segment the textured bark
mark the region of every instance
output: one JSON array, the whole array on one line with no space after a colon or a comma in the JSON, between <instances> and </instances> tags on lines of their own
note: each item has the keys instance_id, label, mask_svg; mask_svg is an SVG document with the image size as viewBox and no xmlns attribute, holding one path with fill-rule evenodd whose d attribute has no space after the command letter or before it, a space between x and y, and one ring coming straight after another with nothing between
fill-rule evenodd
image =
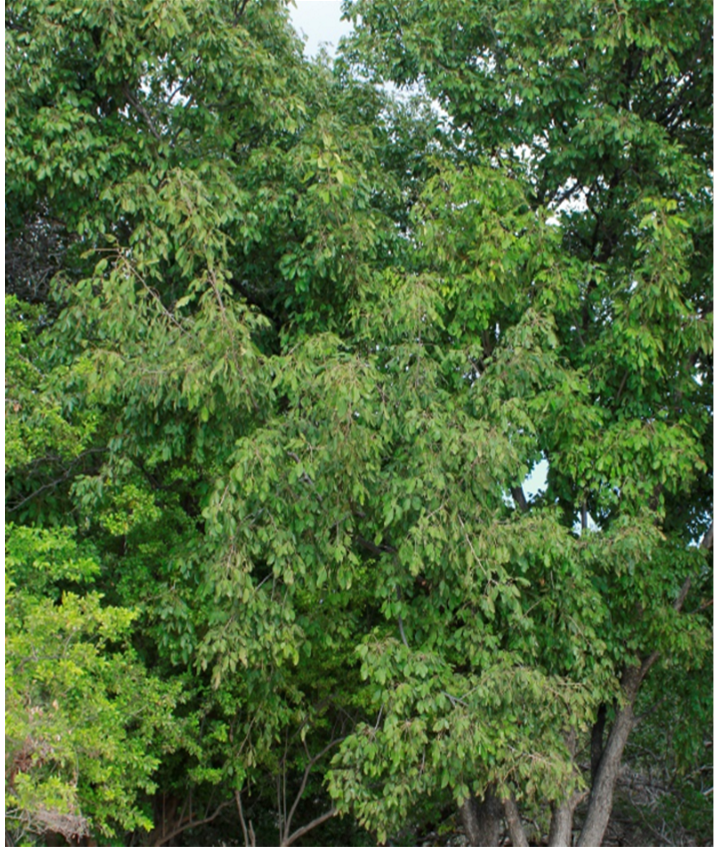
<instances>
[{"instance_id":1,"label":"textured bark","mask_svg":"<svg viewBox=\"0 0 719 847\"><path fill-rule=\"evenodd\" d=\"M600 847L612 809L614 787L621 765L622 756L627 740L635 722L633 707L642 680L653 662L650 657L641 667L634 666L625 670L622 681L622 688L627 701L617 715L609 735L590 793L588 813L578 842L577 847Z\"/></svg>"},{"instance_id":2,"label":"textured bark","mask_svg":"<svg viewBox=\"0 0 719 847\"><path fill-rule=\"evenodd\" d=\"M481 801L474 797L468 798L461 808L460 813L462 824L470 847L497 847L499 842L502 814L502 807L490 785Z\"/></svg>"},{"instance_id":3,"label":"textured bark","mask_svg":"<svg viewBox=\"0 0 719 847\"><path fill-rule=\"evenodd\" d=\"M475 797L468 797L465 801L460 810L460 816L463 829L470 847L480 847L480 836L478 816L478 804Z\"/></svg>"},{"instance_id":4,"label":"textured bark","mask_svg":"<svg viewBox=\"0 0 719 847\"><path fill-rule=\"evenodd\" d=\"M573 818L573 810L570 806L570 804L565 802L553 808L550 827L548 847L571 847L572 824Z\"/></svg>"},{"instance_id":5,"label":"textured bark","mask_svg":"<svg viewBox=\"0 0 719 847\"><path fill-rule=\"evenodd\" d=\"M508 827L513 847L529 847L529 845L521 820L517 806L516 801L512 795L503 802L504 812Z\"/></svg>"},{"instance_id":6,"label":"textured bark","mask_svg":"<svg viewBox=\"0 0 719 847\"><path fill-rule=\"evenodd\" d=\"M571 847L572 839L572 828L574 813L577 806L586 795L586 792L581 793L577 792L570 798L564 801L560 804L553 805L549 836L548 847Z\"/></svg>"}]
</instances>

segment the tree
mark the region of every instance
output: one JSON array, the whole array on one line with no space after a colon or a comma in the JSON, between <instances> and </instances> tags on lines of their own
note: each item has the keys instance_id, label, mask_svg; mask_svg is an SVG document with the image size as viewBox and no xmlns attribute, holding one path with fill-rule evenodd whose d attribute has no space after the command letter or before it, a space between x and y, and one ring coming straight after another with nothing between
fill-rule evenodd
<instances>
[{"instance_id":1,"label":"tree","mask_svg":"<svg viewBox=\"0 0 719 847\"><path fill-rule=\"evenodd\" d=\"M32 527L67 523L98 551L104 602L127 611L134 649L151 671L183 688L175 708L183 726L173 750L154 750L159 789L151 841L159 844L217 818L230 804L246 811L233 825L266 838L274 826L266 801L280 795L280 839L289 843L336 813L321 786L322 766L352 714L345 711L357 675L352 620L333 620L334 597L324 605L303 585L292 603L277 604L283 581L262 563L248 578L235 564L235 551L208 530L204 511L238 439L260 425L271 413L277 353L287 331L292 337L341 321L342 307L382 240L395 238L373 202L387 182L373 150L373 120L384 99L359 84L339 88L324 65L307 66L281 4L123 4L88 2L75 7L11 4L8 8L8 215L15 290L24 300L13 314L11 441L7 494L10 514ZM31 312L26 300L46 298L32 245L37 232L52 232L58 243L51 301ZM239 630L222 637L237 603L244 607ZM128 817L115 820L118 836L133 823ZM332 679L348 683L348 692L329 690ZM361 616L362 599L355 594L351 617ZM134 784L136 792L149 791L147 779ZM291 672L302 654L306 658L300 673ZM225 580L229 555L233 581Z\"/></svg>"},{"instance_id":2,"label":"tree","mask_svg":"<svg viewBox=\"0 0 719 847\"><path fill-rule=\"evenodd\" d=\"M575 4L570 11L555 4L393 4L356 2L346 6L358 30L350 56L375 79L389 79L400 85L420 82L451 116L458 141L458 154L469 166L488 155L492 164L525 185L528 207L555 212L565 258L573 263L575 279L552 293L559 359L583 379L587 401L569 408L557 398L546 398L553 411L537 428L536 454L549 459L549 491L529 512L554 501L563 511L565 525L595 523L606 535L623 521L636 532L641 511L668 536L654 554L650 579L626 578L604 583L601 601L616 630L608 640L624 698L606 745L603 736L607 704L599 704L593 735L593 789L581 844L600 843L611 805L611 793L640 683L660 655L677 659L678 631L662 633L660 623L685 604L692 567L667 552L703 538L711 508L709 476L702 473L710 439L711 260L709 210L711 206L711 12L703 5ZM477 269L476 258L466 249L453 251L441 271L456 278ZM507 318L493 310L478 329L502 336L507 333ZM534 297L552 290L535 269ZM524 496L516 491L517 507L525 509ZM475 296L488 285L479 277ZM711 546L711 526L702 543Z\"/></svg>"},{"instance_id":3,"label":"tree","mask_svg":"<svg viewBox=\"0 0 719 847\"><path fill-rule=\"evenodd\" d=\"M9 525L6 530L6 699L8 718L6 725L6 812L11 828L24 834L58 832L70 840L95 832L111 836L117 827L126 830L150 826L139 792L153 793L156 786L151 777L158 764L157 754L175 745L176 723L171 715L179 687L152 678L125 641L134 615L132 610L102 606L100 593L60 592L60 585L93 581L100 568L91 551L81 549L69 531L34 529Z\"/></svg>"},{"instance_id":4,"label":"tree","mask_svg":"<svg viewBox=\"0 0 719 847\"><path fill-rule=\"evenodd\" d=\"M17 305L14 320L8 505L23 531L67 524L45 542L61 550L64 537L93 546L99 596L52 600L60 618L85 603L89 622L124 614L128 661L175 695L173 744L153 741L141 780L129 772L124 797L158 787L148 841L157 845L219 823L247 844L362 836L335 816L349 814L382 841L421 815L431 820L458 803L472 843L494 843L505 814L515 844L527 843L519 810L551 811L551 844L569 844L574 809L592 786L581 843L601 842L616 774L645 675L682 675L698 702L710 647L709 586L711 330L707 236L710 218L706 44L699 28L674 31L642 5L556 11L550 3L530 7L357 3L358 35L337 67L305 62L279 2L136 4L86 0L75 7L34 3L8 6L8 213ZM425 99L398 106L356 74L356 68L403 83L421 81L450 117L441 126ZM550 466L547 491L530 499L521 484L541 460ZM664 71L677 88L668 130L658 112ZM31 248L38 232L56 244L50 271ZM54 274L48 306L28 311L27 300L44 300L44 275ZM117 836L150 818L114 817ZM72 808L91 819L89 802L79 795ZM115 720L120 727L130 701L119 700ZM625 100L608 102L626 80Z\"/></svg>"}]
</instances>

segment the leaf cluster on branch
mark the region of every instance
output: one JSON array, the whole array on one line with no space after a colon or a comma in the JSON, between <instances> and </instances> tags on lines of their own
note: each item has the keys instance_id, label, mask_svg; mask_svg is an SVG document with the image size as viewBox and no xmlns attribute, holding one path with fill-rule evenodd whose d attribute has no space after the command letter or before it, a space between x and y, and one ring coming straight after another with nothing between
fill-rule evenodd
<instances>
[{"instance_id":1,"label":"leaf cluster on branch","mask_svg":"<svg viewBox=\"0 0 719 847\"><path fill-rule=\"evenodd\" d=\"M696 796L710 727L712 488L712 300L711 11L704 1L602 3L347 0L343 8L356 27L334 64L306 59L280 0L80 0L73 4L30 1L6 5L6 195L8 300L6 305L7 687L6 799L9 829L20 838L98 837L150 844L237 841L244 844L363 843L434 828L458 809L470 844L497 844L505 825L516 847L548 833L551 847L602 843L625 750L641 763L659 721L672 722L671 740L653 745L664 769L692 795L700 822L707 795ZM526 480L546 468L547 484L536 492ZM387 82L413 89L406 99L388 93Z\"/></svg>"}]
</instances>

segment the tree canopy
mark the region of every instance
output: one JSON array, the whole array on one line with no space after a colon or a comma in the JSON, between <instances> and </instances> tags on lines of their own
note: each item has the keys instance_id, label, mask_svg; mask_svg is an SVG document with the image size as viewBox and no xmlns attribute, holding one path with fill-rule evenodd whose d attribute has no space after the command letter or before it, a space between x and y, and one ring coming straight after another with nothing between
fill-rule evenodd
<instances>
[{"instance_id":1,"label":"tree canopy","mask_svg":"<svg viewBox=\"0 0 719 847\"><path fill-rule=\"evenodd\" d=\"M504 826L517 847L549 834L551 847L602 844L623 756L646 768L634 738L671 774L687 814L669 822L703 833L711 813L703 771L711 729L712 475L712 18L706 2L428 2L347 0L343 8L356 27L335 61L306 58L281 0L79 0L74 4L11 0L6 6L6 682L6 812L8 829L22 843L59 835L116 843L365 844L435 833L457 810L470 845L497 845ZM536 468L547 468L547 485L532 492L525 481Z\"/></svg>"}]
</instances>

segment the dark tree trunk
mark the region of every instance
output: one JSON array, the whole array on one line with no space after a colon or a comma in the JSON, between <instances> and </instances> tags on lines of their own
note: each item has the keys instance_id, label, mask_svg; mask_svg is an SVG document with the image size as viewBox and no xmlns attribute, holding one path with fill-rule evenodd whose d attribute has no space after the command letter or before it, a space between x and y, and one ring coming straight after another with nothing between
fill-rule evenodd
<instances>
[{"instance_id":1,"label":"dark tree trunk","mask_svg":"<svg viewBox=\"0 0 719 847\"><path fill-rule=\"evenodd\" d=\"M470 847L497 847L500 836L502 816L502 807L491 785L481 801L474 797L468 798L461 808L460 813L462 824Z\"/></svg>"},{"instance_id":2,"label":"dark tree trunk","mask_svg":"<svg viewBox=\"0 0 719 847\"><path fill-rule=\"evenodd\" d=\"M603 751L604 741L604 733L607 713L606 704L602 703L599 707L596 720L592 728L591 743L591 777L593 782L597 775Z\"/></svg>"}]
</instances>

